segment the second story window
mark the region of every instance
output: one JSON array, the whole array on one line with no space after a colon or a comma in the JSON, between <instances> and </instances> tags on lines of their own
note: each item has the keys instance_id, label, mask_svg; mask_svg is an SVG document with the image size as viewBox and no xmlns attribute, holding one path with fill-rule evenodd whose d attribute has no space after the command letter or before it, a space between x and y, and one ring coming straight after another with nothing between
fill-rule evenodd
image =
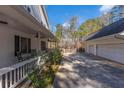
<instances>
[{"instance_id":1,"label":"second story window","mask_svg":"<svg viewBox=\"0 0 124 93\"><path fill-rule=\"evenodd\" d=\"M26 11L31 12L31 10L29 6L27 5L22 6L24 7Z\"/></svg>"},{"instance_id":2,"label":"second story window","mask_svg":"<svg viewBox=\"0 0 124 93\"><path fill-rule=\"evenodd\" d=\"M28 7L27 6L27 11L30 12L31 12L30 8Z\"/></svg>"},{"instance_id":3,"label":"second story window","mask_svg":"<svg viewBox=\"0 0 124 93\"><path fill-rule=\"evenodd\" d=\"M43 24L42 20L41 23L42 24Z\"/></svg>"}]
</instances>

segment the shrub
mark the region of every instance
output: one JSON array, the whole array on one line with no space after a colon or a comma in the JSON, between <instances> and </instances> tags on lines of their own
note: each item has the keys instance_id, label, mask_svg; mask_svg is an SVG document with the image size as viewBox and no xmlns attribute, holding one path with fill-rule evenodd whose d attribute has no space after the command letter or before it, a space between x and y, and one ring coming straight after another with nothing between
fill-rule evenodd
<instances>
[{"instance_id":1,"label":"shrub","mask_svg":"<svg viewBox=\"0 0 124 93\"><path fill-rule=\"evenodd\" d=\"M39 72L40 70L38 68L34 70L33 71L30 75L29 73L28 79L32 81L32 85L34 88L38 88L41 87L41 81L42 83L40 76L41 78L41 74Z\"/></svg>"},{"instance_id":2,"label":"shrub","mask_svg":"<svg viewBox=\"0 0 124 93\"><path fill-rule=\"evenodd\" d=\"M85 52L85 49L84 48L80 48L76 51L80 53Z\"/></svg>"},{"instance_id":3,"label":"shrub","mask_svg":"<svg viewBox=\"0 0 124 93\"><path fill-rule=\"evenodd\" d=\"M30 75L29 73L28 79L32 81L32 86L35 88L43 88L50 87L53 83L56 71L57 71L58 67L59 66L47 65L49 64L44 64L44 65L39 68L38 68L34 70L33 71Z\"/></svg>"},{"instance_id":4,"label":"shrub","mask_svg":"<svg viewBox=\"0 0 124 93\"><path fill-rule=\"evenodd\" d=\"M61 59L62 59L61 51L59 49L56 49L52 50L49 54L49 61L53 62L51 63L54 64L60 64Z\"/></svg>"},{"instance_id":5,"label":"shrub","mask_svg":"<svg viewBox=\"0 0 124 93\"><path fill-rule=\"evenodd\" d=\"M55 49L53 50L48 53L47 53L46 57L47 55L49 60L46 60L46 63L35 69L33 71L30 75L29 73L28 79L32 81L32 86L35 88L43 88L48 87L52 85L54 80L55 74L57 72L59 65L56 64L60 64L61 59L62 57L61 53L59 49Z\"/></svg>"}]
</instances>

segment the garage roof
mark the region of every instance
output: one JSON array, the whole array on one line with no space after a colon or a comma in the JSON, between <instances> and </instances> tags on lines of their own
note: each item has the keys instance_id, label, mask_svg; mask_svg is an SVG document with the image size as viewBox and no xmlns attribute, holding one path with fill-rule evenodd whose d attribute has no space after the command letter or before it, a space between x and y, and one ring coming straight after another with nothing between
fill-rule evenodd
<instances>
[{"instance_id":1,"label":"garage roof","mask_svg":"<svg viewBox=\"0 0 124 93\"><path fill-rule=\"evenodd\" d=\"M124 29L124 18L123 18L119 20L101 29L93 35L86 39L89 40L96 39L102 37L114 34L122 32Z\"/></svg>"}]
</instances>

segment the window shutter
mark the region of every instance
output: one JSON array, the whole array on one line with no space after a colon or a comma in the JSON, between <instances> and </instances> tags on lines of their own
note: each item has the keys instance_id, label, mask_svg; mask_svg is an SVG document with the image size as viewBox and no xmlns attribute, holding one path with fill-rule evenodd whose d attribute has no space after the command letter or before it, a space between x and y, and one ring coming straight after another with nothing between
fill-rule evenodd
<instances>
[{"instance_id":1,"label":"window shutter","mask_svg":"<svg viewBox=\"0 0 124 93\"><path fill-rule=\"evenodd\" d=\"M16 53L19 52L20 48L20 40L19 36L15 35L15 50L14 48L15 52L15 57L16 56L18 55Z\"/></svg>"},{"instance_id":2,"label":"window shutter","mask_svg":"<svg viewBox=\"0 0 124 93\"><path fill-rule=\"evenodd\" d=\"M29 37L28 42L28 53L31 53L31 39Z\"/></svg>"}]
</instances>

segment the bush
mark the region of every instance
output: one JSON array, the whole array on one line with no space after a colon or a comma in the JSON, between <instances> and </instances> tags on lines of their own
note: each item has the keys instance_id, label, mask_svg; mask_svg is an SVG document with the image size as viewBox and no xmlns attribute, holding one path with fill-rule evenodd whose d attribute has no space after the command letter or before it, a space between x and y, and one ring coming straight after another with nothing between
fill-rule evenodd
<instances>
[{"instance_id":1,"label":"bush","mask_svg":"<svg viewBox=\"0 0 124 93\"><path fill-rule=\"evenodd\" d=\"M52 84L54 80L54 75L55 77L54 73L55 74L53 70L52 71L50 64L48 67L45 63L41 68L38 68L34 70L33 71L30 75L29 73L28 79L32 81L32 86L35 88L41 88L50 87Z\"/></svg>"},{"instance_id":2,"label":"bush","mask_svg":"<svg viewBox=\"0 0 124 93\"><path fill-rule=\"evenodd\" d=\"M32 81L32 85L34 88L38 88L41 87L41 81L42 83L41 78L41 74L39 72L40 70L38 68L34 70L33 71L30 75L29 73L28 79Z\"/></svg>"},{"instance_id":3,"label":"bush","mask_svg":"<svg viewBox=\"0 0 124 93\"><path fill-rule=\"evenodd\" d=\"M77 52L81 53L86 51L85 50L84 48L80 48L76 50L78 51Z\"/></svg>"},{"instance_id":4,"label":"bush","mask_svg":"<svg viewBox=\"0 0 124 93\"><path fill-rule=\"evenodd\" d=\"M50 87L53 83L55 75L55 74L57 71L62 57L61 53L59 49L55 49L51 51L47 54L49 60L45 60L48 61L40 67L37 68L33 70L33 71L30 75L29 73L28 79L32 81L32 86L35 88L41 88Z\"/></svg>"},{"instance_id":5,"label":"bush","mask_svg":"<svg viewBox=\"0 0 124 93\"><path fill-rule=\"evenodd\" d=\"M61 51L59 49L56 49L52 50L49 54L49 61L53 63L51 64L60 64L61 59L62 59Z\"/></svg>"}]
</instances>

